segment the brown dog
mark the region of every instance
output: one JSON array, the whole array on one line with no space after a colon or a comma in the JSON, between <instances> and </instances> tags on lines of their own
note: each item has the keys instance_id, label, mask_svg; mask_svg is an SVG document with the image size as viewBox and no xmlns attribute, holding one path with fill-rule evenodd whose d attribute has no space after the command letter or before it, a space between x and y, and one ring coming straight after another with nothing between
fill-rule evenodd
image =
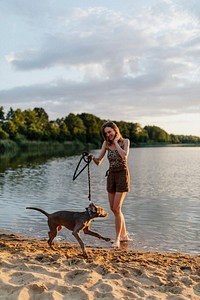
<instances>
[{"instance_id":1,"label":"brown dog","mask_svg":"<svg viewBox=\"0 0 200 300\"><path fill-rule=\"evenodd\" d=\"M42 213L47 216L48 220L48 224L50 231L48 232L49 238L48 243L51 248L54 249L52 245L54 239L57 235L58 230L60 230L64 225L68 229L72 231L72 233L77 240L81 247L84 257L87 258L88 256L86 251L85 246L80 236L80 232L82 229L84 233L102 239L106 241L110 241L110 238L106 238L97 233L90 230L90 224L92 220L97 217L107 217L108 213L106 212L100 207L92 203L91 202L84 212L62 211L58 211L50 214L39 208L31 207L27 207L27 209L31 209L36 210Z\"/></svg>"}]
</instances>

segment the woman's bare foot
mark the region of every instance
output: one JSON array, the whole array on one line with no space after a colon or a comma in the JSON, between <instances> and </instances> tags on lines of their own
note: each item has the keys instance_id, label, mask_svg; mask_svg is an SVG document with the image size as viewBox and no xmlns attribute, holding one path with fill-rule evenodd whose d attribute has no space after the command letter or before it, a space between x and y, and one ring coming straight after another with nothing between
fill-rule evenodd
<instances>
[{"instance_id":1,"label":"woman's bare foot","mask_svg":"<svg viewBox=\"0 0 200 300\"><path fill-rule=\"evenodd\" d=\"M113 244L112 243L112 248L120 248L120 240L115 240Z\"/></svg>"},{"instance_id":2,"label":"woman's bare foot","mask_svg":"<svg viewBox=\"0 0 200 300\"><path fill-rule=\"evenodd\" d=\"M121 237L120 241L123 242L130 242L134 240L128 236L130 235L126 234L125 236Z\"/></svg>"}]
</instances>

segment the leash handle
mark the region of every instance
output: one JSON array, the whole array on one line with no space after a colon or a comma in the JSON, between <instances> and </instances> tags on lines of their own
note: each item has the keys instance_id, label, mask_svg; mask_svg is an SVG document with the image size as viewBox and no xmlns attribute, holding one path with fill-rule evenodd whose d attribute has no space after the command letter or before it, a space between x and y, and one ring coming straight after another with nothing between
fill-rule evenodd
<instances>
[{"instance_id":1,"label":"leash handle","mask_svg":"<svg viewBox=\"0 0 200 300\"><path fill-rule=\"evenodd\" d=\"M89 165L92 160L92 157L88 155L90 154L87 152L83 152L78 164L74 173L73 177L73 181L81 174L86 167L88 167L88 179L89 193L88 198L90 203L91 201L91 190L90 173L90 167ZM84 167L78 172L78 170L82 160L86 163ZM87 156L87 160L86 158Z\"/></svg>"},{"instance_id":2,"label":"leash handle","mask_svg":"<svg viewBox=\"0 0 200 300\"><path fill-rule=\"evenodd\" d=\"M80 175L87 166L89 166L89 162L90 163L92 159L89 155L88 157L89 153L87 152L83 152L78 164L75 170L73 177L73 181ZM82 160L85 160L83 161L87 164L78 172L78 170ZM86 157L86 156L88 156L87 160Z\"/></svg>"},{"instance_id":3,"label":"leash handle","mask_svg":"<svg viewBox=\"0 0 200 300\"><path fill-rule=\"evenodd\" d=\"M89 164L91 162L92 158L89 154L88 152L83 152L82 155L83 160L87 163ZM86 158L87 155L87 160Z\"/></svg>"}]
</instances>

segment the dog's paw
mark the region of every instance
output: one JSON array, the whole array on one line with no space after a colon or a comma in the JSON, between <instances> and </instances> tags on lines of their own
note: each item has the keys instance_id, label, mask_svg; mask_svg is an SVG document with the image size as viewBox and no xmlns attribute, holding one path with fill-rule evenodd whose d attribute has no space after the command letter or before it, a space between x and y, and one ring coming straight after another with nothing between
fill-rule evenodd
<instances>
[{"instance_id":1,"label":"dog's paw","mask_svg":"<svg viewBox=\"0 0 200 300\"><path fill-rule=\"evenodd\" d=\"M56 250L53 245L50 245L51 250L56 251Z\"/></svg>"},{"instance_id":2,"label":"dog's paw","mask_svg":"<svg viewBox=\"0 0 200 300\"><path fill-rule=\"evenodd\" d=\"M84 251L83 256L84 258L88 258L88 254L85 252Z\"/></svg>"}]
</instances>

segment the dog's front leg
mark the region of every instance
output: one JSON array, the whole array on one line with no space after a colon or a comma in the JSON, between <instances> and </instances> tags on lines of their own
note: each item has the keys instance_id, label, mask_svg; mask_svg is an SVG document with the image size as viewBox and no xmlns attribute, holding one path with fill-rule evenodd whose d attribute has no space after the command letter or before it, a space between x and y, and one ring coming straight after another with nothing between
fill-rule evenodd
<instances>
[{"instance_id":1,"label":"dog's front leg","mask_svg":"<svg viewBox=\"0 0 200 300\"><path fill-rule=\"evenodd\" d=\"M84 258L87 258L88 256L86 251L85 246L81 238L80 237L80 233L79 233L83 226L82 225L80 229L80 226L76 226L73 231L72 233L78 242L81 247L83 254Z\"/></svg>"},{"instance_id":2,"label":"dog's front leg","mask_svg":"<svg viewBox=\"0 0 200 300\"><path fill-rule=\"evenodd\" d=\"M106 238L101 235L98 233L92 231L87 227L83 229L84 233L89 235L94 236L100 239L102 239L106 241L110 241L111 239L110 238Z\"/></svg>"}]
</instances>

